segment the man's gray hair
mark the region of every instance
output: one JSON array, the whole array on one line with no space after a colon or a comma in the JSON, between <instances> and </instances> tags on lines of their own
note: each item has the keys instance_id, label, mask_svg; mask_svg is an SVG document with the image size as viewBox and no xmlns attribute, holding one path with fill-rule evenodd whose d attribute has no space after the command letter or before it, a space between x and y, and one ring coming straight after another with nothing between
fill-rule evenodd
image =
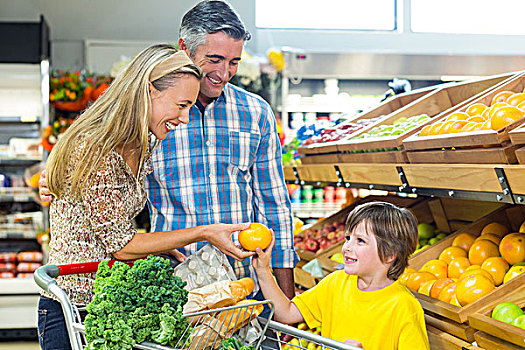
<instances>
[{"instance_id":1,"label":"man's gray hair","mask_svg":"<svg viewBox=\"0 0 525 350\"><path fill-rule=\"evenodd\" d=\"M179 32L180 38L184 39L186 45L190 53L190 57L194 55L198 46L206 43L206 35L215 33L220 31L223 32L233 39L246 41L250 39L251 35L247 30L239 15L236 12L227 2L219 0L206 0L197 4L184 15Z\"/></svg>"}]
</instances>

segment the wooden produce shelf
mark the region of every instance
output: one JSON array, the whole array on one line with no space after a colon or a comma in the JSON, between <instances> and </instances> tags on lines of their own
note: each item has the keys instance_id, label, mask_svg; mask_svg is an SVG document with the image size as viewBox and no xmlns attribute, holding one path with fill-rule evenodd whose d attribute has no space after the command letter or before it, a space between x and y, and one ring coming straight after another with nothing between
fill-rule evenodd
<instances>
[{"instance_id":1,"label":"wooden produce shelf","mask_svg":"<svg viewBox=\"0 0 525 350\"><path fill-rule=\"evenodd\" d=\"M497 150L510 144L510 131L518 127L524 122L525 118L522 118L499 130L484 130L460 133L425 136L421 137L415 134L405 139L403 143L405 150L409 151L407 155L410 163L428 163L442 160L457 163L499 163L510 164L518 162L515 156L508 156L510 151L514 151L516 148ZM444 113L434 120L438 122L444 120L453 112L464 112L471 104L480 103L490 106L493 97L501 91L509 91L522 92L525 86L525 73L520 73L502 82L491 89L470 99L459 108ZM459 147L465 150L461 153L456 153ZM442 157L435 160L431 157L438 157ZM444 151L439 154L434 151Z\"/></svg>"},{"instance_id":2,"label":"wooden produce shelf","mask_svg":"<svg viewBox=\"0 0 525 350\"><path fill-rule=\"evenodd\" d=\"M437 259L441 253L445 248L450 247L454 239L461 233L466 232L479 236L482 229L489 223L494 222L498 222L503 224L513 232L517 232L522 222L525 221L525 206L519 206L505 205L453 234L436 243L427 249L416 254L409 260L409 267L419 270L426 262L432 259ZM416 292L412 292L420 302L424 310L441 316L458 323L462 323L466 322L469 316L481 310L488 305L494 303L500 299L502 295L506 295L515 289L521 286L525 283L525 275L520 275L497 287L493 291L474 302L464 307L459 307L433 298Z\"/></svg>"},{"instance_id":3,"label":"wooden produce shelf","mask_svg":"<svg viewBox=\"0 0 525 350\"><path fill-rule=\"evenodd\" d=\"M525 347L521 347L504 341L498 338L484 332L479 331L474 334L474 336L477 344L487 350L523 350Z\"/></svg>"},{"instance_id":4,"label":"wooden produce shelf","mask_svg":"<svg viewBox=\"0 0 525 350\"><path fill-rule=\"evenodd\" d=\"M376 118L384 115L388 115L395 111L436 90L439 86L429 86L431 87L422 88L394 96L382 102L377 106L365 111L346 121L342 124L340 126L345 124L354 123L359 120ZM297 153L306 155L323 154L337 152L337 143L340 141L331 141L333 142L317 143L300 147L297 149ZM361 129L353 133L346 135L344 139L353 137L359 134L362 129ZM378 125L379 121L377 122L370 125Z\"/></svg>"},{"instance_id":5,"label":"wooden produce shelf","mask_svg":"<svg viewBox=\"0 0 525 350\"><path fill-rule=\"evenodd\" d=\"M427 324L427 331L430 345L430 349L449 350L484 350L484 349L471 344L446 332L440 330Z\"/></svg>"},{"instance_id":6,"label":"wooden produce shelf","mask_svg":"<svg viewBox=\"0 0 525 350\"><path fill-rule=\"evenodd\" d=\"M392 113L385 119L373 126L369 126L352 137L358 136L367 132L376 126L383 125L390 125L397 119L403 117L407 118L423 114L426 114L432 117L429 121L411 130L395 136L349 140L345 141L341 141L337 143L337 150L342 153L346 153L342 161L353 162L365 161L378 162L392 162L392 155L382 151L377 152L373 158L371 152L363 156L353 152L364 150L385 150L395 148L401 148L403 145L403 140L418 132L423 127L432 123L441 118L441 117L472 103L472 101L480 97L488 90L492 89L503 81L514 75L512 72L501 75L488 77L476 80L460 82L450 86L442 87L431 93L426 95L404 107ZM396 162L407 162L408 158L404 153L400 153Z\"/></svg>"},{"instance_id":7,"label":"wooden produce shelf","mask_svg":"<svg viewBox=\"0 0 525 350\"><path fill-rule=\"evenodd\" d=\"M504 302L512 302L516 304L521 308L525 307L525 283L515 289L504 294L500 294L500 298L492 303L485 305L485 307L468 317L469 323L472 327L483 332L499 339L500 340L499 345L508 343L520 346L525 349L525 330L520 328L491 318L492 311L497 304Z\"/></svg>"}]
</instances>

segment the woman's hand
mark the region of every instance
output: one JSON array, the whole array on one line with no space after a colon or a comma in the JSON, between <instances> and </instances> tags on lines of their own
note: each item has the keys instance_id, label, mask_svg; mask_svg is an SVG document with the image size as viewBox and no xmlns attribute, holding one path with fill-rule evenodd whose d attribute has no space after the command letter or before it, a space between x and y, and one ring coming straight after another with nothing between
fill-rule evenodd
<instances>
[{"instance_id":1,"label":"woman's hand","mask_svg":"<svg viewBox=\"0 0 525 350\"><path fill-rule=\"evenodd\" d=\"M273 248L275 241L275 235L273 230L271 230L272 236L272 240L269 246L263 251L262 249L258 248L256 250L256 257L255 255L252 261L252 265L256 271L260 269L269 269L269 266L271 258L271 252Z\"/></svg>"},{"instance_id":2,"label":"woman's hand","mask_svg":"<svg viewBox=\"0 0 525 350\"><path fill-rule=\"evenodd\" d=\"M232 236L234 232L243 230L249 228L250 223L244 223L240 224L216 224L208 225L205 230L204 238L213 245L218 248L221 252L234 258L237 260L242 260L255 254L254 252L248 252L244 251L235 245L232 240Z\"/></svg>"},{"instance_id":3,"label":"woman's hand","mask_svg":"<svg viewBox=\"0 0 525 350\"><path fill-rule=\"evenodd\" d=\"M54 197L51 193L47 187L47 182L45 176L45 170L43 170L40 177L38 185L39 185L39 193L41 201L46 202L50 202L52 201Z\"/></svg>"},{"instance_id":4,"label":"woman's hand","mask_svg":"<svg viewBox=\"0 0 525 350\"><path fill-rule=\"evenodd\" d=\"M177 249L172 249L174 250L167 251L166 254L168 254L174 257L178 262L183 263L187 258L184 254Z\"/></svg>"}]
</instances>

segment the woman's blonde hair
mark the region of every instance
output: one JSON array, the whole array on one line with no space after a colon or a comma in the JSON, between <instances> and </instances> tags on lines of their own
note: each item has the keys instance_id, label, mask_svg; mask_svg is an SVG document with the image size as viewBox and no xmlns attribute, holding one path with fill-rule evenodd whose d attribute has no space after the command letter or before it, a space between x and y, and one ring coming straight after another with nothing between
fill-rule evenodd
<instances>
[{"instance_id":1,"label":"woman's blonde hair","mask_svg":"<svg viewBox=\"0 0 525 350\"><path fill-rule=\"evenodd\" d=\"M64 193L69 182L71 186L71 194L77 198L88 183L90 175L95 171L101 160L118 147L125 149L130 146L134 152L139 153L139 169L141 168L150 143L149 136L149 123L152 108L149 90L150 76L155 68L161 64L166 64L166 60L174 56L185 54L171 45L159 44L150 47L140 52L116 78L102 96L85 111L78 118L61 137L50 154L46 167L46 177L49 190L59 199ZM151 82L157 90L162 90L175 85L177 79L184 74L194 75L198 79L202 79L202 71L188 59L186 63L167 72L160 77ZM72 152L83 139L87 142L77 162L77 165L68 173L70 165Z\"/></svg>"}]
</instances>

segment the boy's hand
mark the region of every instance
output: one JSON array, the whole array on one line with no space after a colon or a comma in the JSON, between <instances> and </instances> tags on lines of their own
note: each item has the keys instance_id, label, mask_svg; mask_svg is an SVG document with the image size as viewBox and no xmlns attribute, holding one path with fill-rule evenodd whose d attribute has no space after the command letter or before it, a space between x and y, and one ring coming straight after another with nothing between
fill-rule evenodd
<instances>
[{"instance_id":1,"label":"boy's hand","mask_svg":"<svg viewBox=\"0 0 525 350\"><path fill-rule=\"evenodd\" d=\"M263 251L262 249L258 248L256 250L256 255L254 255L252 262L252 266L253 266L255 270L262 269L269 269L269 267L271 256L271 252L275 243L275 235L273 230L271 230L272 236L272 240L269 246Z\"/></svg>"},{"instance_id":2,"label":"boy's hand","mask_svg":"<svg viewBox=\"0 0 525 350\"><path fill-rule=\"evenodd\" d=\"M363 348L362 344L358 341L352 339L348 339L343 343L348 344L359 348Z\"/></svg>"}]
</instances>

